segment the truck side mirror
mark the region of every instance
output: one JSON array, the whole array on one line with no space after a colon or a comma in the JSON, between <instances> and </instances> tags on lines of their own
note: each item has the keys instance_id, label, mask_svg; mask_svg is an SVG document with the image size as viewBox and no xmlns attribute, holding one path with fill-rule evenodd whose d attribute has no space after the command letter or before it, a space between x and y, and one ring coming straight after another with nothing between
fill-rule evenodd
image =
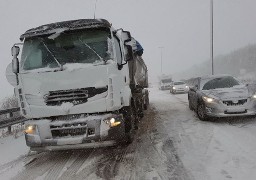
<instances>
[{"instance_id":1,"label":"truck side mirror","mask_svg":"<svg viewBox=\"0 0 256 180\"><path fill-rule=\"evenodd\" d=\"M129 60L133 59L133 50L132 45L131 45L128 43L132 41L132 39L131 35L129 31L123 31L122 29L121 36L122 40L124 43L125 59L125 61L129 61Z\"/></svg>"},{"instance_id":2,"label":"truck side mirror","mask_svg":"<svg viewBox=\"0 0 256 180\"><path fill-rule=\"evenodd\" d=\"M131 46L127 45L125 45L125 61L128 61L133 59L133 50Z\"/></svg>"},{"instance_id":3,"label":"truck side mirror","mask_svg":"<svg viewBox=\"0 0 256 180\"><path fill-rule=\"evenodd\" d=\"M131 35L129 31L122 31L121 36L122 39L124 43L131 41Z\"/></svg>"},{"instance_id":4,"label":"truck side mirror","mask_svg":"<svg viewBox=\"0 0 256 180\"><path fill-rule=\"evenodd\" d=\"M131 44L128 42L131 42L133 38L132 38L130 33L129 31L125 31L122 29L118 29L114 31L114 33L117 37L118 38L120 39L123 44L122 43L121 48L124 53L124 58L125 62L120 65L118 69L122 69L122 65L126 64L127 62L128 61L133 59L133 51L132 42Z\"/></svg>"},{"instance_id":5,"label":"truck side mirror","mask_svg":"<svg viewBox=\"0 0 256 180\"><path fill-rule=\"evenodd\" d=\"M11 63L7 66L6 71L6 75L5 73L7 81L14 87L16 87L18 85L18 81L17 74L13 73L12 67L12 63Z\"/></svg>"},{"instance_id":6,"label":"truck side mirror","mask_svg":"<svg viewBox=\"0 0 256 180\"><path fill-rule=\"evenodd\" d=\"M11 50L12 56L13 56L12 63L12 69L13 73L17 74L18 72L19 74L19 61L17 57L19 53L20 49L19 47L14 45Z\"/></svg>"},{"instance_id":7,"label":"truck side mirror","mask_svg":"<svg viewBox=\"0 0 256 180\"><path fill-rule=\"evenodd\" d=\"M20 49L19 47L14 45L11 49L11 52L13 57L17 57L19 55Z\"/></svg>"}]
</instances>

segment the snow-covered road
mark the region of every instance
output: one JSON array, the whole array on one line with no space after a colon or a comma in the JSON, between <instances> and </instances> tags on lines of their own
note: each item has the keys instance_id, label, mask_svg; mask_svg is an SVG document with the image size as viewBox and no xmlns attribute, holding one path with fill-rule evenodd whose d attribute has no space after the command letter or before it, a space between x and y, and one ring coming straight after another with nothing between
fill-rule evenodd
<instances>
[{"instance_id":1,"label":"snow-covered road","mask_svg":"<svg viewBox=\"0 0 256 180\"><path fill-rule=\"evenodd\" d=\"M145 116L141 121L134 142L128 146L124 147L118 147L55 152L49 152L24 156L24 148L21 148L20 157L15 153L8 163L1 153L0 162L0 175L1 179L52 179L151 179L155 180L160 179L183 180L220 180L224 179L251 180L256 179L256 119L252 118L240 118L235 120L229 119L223 119L217 122L205 122L201 121L197 118L195 113L189 110L186 94L173 95L166 91L160 91L155 88L150 88L150 107ZM16 139L9 139L14 143L3 143L8 148L19 148L20 144L19 141L25 141L20 138ZM0 149L4 145L1 142Z\"/></svg>"}]
</instances>

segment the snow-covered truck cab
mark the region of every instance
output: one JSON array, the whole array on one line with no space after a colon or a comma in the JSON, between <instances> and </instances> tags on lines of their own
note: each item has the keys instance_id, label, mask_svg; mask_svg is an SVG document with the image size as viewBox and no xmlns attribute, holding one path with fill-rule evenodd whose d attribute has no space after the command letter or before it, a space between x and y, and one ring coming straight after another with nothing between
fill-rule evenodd
<instances>
[{"instance_id":1,"label":"snow-covered truck cab","mask_svg":"<svg viewBox=\"0 0 256 180\"><path fill-rule=\"evenodd\" d=\"M30 120L26 123L25 135L27 144L33 150L47 150L70 149L105 146L113 145L117 142L130 140L134 130L134 122L132 105L134 100L131 87L134 82L131 67L136 58L133 52L136 48L130 33L121 29L115 30L108 21L101 19L81 19L56 23L45 25L26 31L20 38L23 43L21 58L20 63L17 57L19 53L19 47L15 44L12 49L13 62L7 67L6 75L8 80L15 88L15 93L19 100L22 115ZM131 64L127 62L131 60Z\"/></svg>"}]
</instances>

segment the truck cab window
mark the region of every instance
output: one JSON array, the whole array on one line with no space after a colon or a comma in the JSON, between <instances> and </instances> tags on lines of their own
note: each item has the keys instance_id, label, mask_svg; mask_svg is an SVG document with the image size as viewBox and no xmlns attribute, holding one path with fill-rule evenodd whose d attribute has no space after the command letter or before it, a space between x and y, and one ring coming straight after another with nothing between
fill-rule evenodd
<instances>
[{"instance_id":1,"label":"truck cab window","mask_svg":"<svg viewBox=\"0 0 256 180\"><path fill-rule=\"evenodd\" d=\"M114 38L115 50L117 58L117 63L120 64L122 63L122 57L120 44L119 40L115 37Z\"/></svg>"}]
</instances>

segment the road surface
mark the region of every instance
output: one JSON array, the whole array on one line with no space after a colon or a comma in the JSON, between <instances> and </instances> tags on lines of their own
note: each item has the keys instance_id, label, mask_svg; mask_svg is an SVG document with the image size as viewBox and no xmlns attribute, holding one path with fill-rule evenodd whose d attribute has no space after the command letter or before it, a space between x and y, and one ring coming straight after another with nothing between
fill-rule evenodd
<instances>
[{"instance_id":1,"label":"road surface","mask_svg":"<svg viewBox=\"0 0 256 180\"><path fill-rule=\"evenodd\" d=\"M186 94L173 95L166 91L161 91L155 88L150 88L150 106L144 117L141 121L133 143L124 147L116 147L70 151L50 152L21 156L13 161L4 164L0 166L0 175L1 179L39 180L42 179L95 179L154 180L191 180L252 179L256 179L256 120L252 118L222 119L217 122L204 122L199 120L194 112L189 110Z\"/></svg>"}]
</instances>

